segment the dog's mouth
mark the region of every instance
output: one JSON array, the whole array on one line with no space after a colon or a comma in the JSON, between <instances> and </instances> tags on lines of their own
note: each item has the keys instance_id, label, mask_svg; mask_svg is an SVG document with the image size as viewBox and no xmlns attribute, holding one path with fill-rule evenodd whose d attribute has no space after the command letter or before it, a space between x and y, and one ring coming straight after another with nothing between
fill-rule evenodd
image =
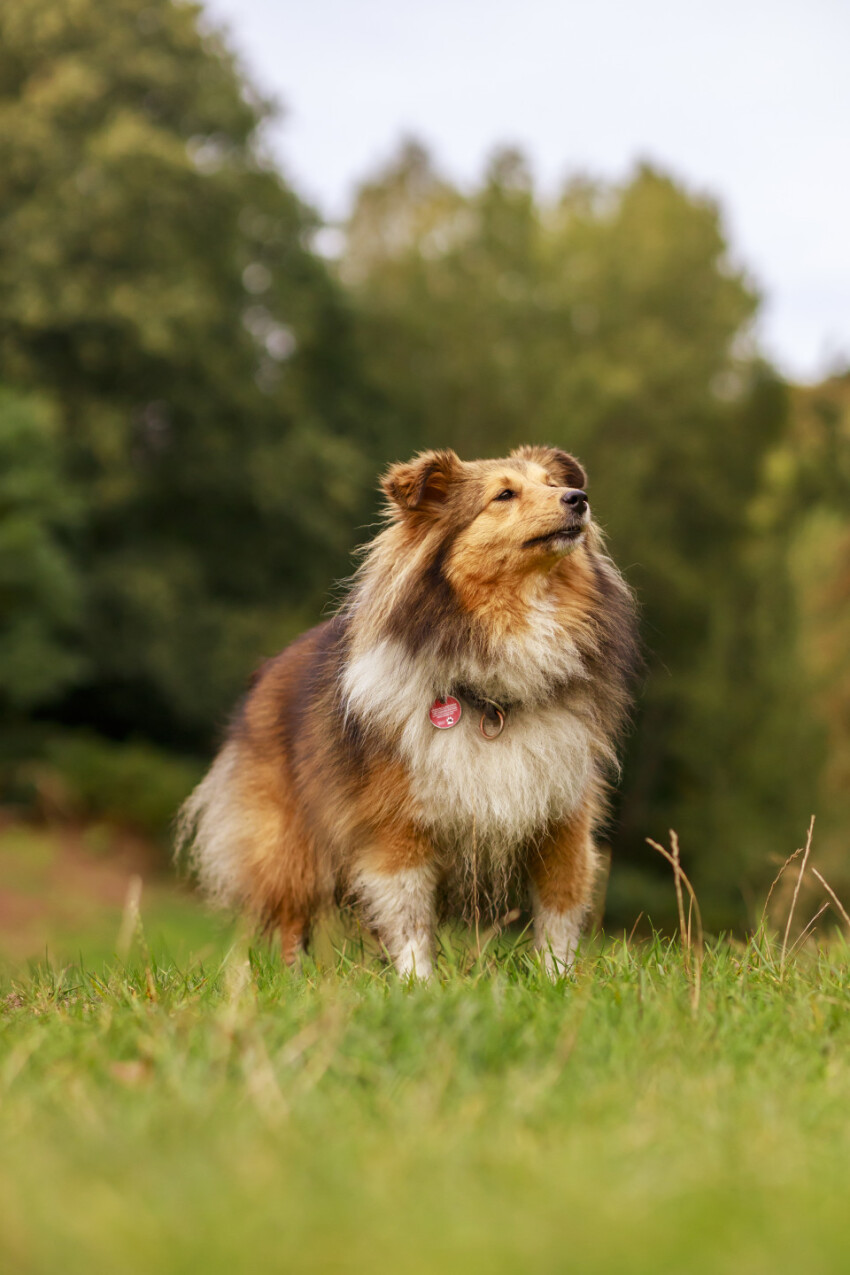
<instances>
[{"instance_id":1,"label":"dog's mouth","mask_svg":"<svg viewBox=\"0 0 850 1275\"><path fill-rule=\"evenodd\" d=\"M578 540L586 529L585 524L580 523L558 528L553 531L526 541L524 547L548 546L555 547L559 544L572 543Z\"/></svg>"}]
</instances>

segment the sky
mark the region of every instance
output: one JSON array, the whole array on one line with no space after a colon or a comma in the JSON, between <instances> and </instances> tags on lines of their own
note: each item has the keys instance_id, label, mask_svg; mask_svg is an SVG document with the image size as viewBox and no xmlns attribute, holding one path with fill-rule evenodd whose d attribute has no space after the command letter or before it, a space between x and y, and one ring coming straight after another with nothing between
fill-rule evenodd
<instances>
[{"instance_id":1,"label":"sky","mask_svg":"<svg viewBox=\"0 0 850 1275\"><path fill-rule=\"evenodd\" d=\"M445 172L461 183L473 184L494 146L507 143L522 147L543 193L555 192L571 173L620 180L641 158L662 166L696 191L719 200L735 260L744 265L765 299L758 331L764 349L788 377L809 382L850 363L850 8L848 0L489 0L207 0L207 13L230 30L230 41L256 83L283 103L285 112L268 139L296 190L332 222L345 216L356 184L385 163L405 135L424 140Z\"/></svg>"}]
</instances>

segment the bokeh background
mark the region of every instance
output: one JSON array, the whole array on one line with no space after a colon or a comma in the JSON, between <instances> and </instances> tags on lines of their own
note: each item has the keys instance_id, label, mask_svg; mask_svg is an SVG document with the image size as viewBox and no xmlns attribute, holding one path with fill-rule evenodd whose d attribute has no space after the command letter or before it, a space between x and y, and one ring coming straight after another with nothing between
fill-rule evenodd
<instances>
[{"instance_id":1,"label":"bokeh background","mask_svg":"<svg viewBox=\"0 0 850 1275\"><path fill-rule=\"evenodd\" d=\"M850 81L841 66L850 26L841 4L713 6L686 20L673 4L515 5L406 6L326 0L311 6L219 0L211 9L163 0L3 0L0 28L0 954L13 959L111 948L133 880L143 878L145 916L175 945L203 942L211 922L169 873L169 826L176 806L202 770L253 667L322 615L377 515L377 472L422 447L449 445L468 458L539 440L574 450L588 467L594 511L641 603L647 660L612 826L607 926L670 920L670 882L644 841L676 828L710 928L743 931L759 911L767 883L815 814L818 854L836 888L850 885L850 269L850 186L842 156L850 123Z\"/></svg>"}]
</instances>

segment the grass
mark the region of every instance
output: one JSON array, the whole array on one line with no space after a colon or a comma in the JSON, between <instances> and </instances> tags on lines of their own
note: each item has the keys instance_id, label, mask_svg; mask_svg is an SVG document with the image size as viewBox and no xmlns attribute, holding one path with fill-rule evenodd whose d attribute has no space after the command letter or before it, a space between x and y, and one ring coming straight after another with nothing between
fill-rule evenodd
<instances>
[{"instance_id":1,"label":"grass","mask_svg":"<svg viewBox=\"0 0 850 1275\"><path fill-rule=\"evenodd\" d=\"M293 972L231 927L219 925L162 874L144 846L103 825L60 831L7 823L0 838L0 964L0 1272L16 1275L161 1275L277 1270L301 1272L580 1272L842 1271L850 1266L845 1176L850 1157L850 954L843 938L804 937L820 898L830 899L836 919L850 919L810 860L811 834L771 887L773 926L761 925L749 943L705 939L675 839L655 848L668 862L683 941L595 939L584 948L573 980L551 984L522 936L502 937L476 957L463 934L444 935L438 980L428 987L406 986L361 948L325 931L312 959ZM142 929L128 904L141 890Z\"/></svg>"},{"instance_id":2,"label":"grass","mask_svg":"<svg viewBox=\"0 0 850 1275\"><path fill-rule=\"evenodd\" d=\"M446 944L436 984L407 987L375 962L332 950L293 973L265 950L233 946L181 964L138 942L123 963L36 967L5 981L0 1019L0 1269L22 1275L50 1273L345 1272L584 1272L846 1271L850 1258L845 1176L850 1157L850 961L843 941L796 951L782 963L781 943L762 932L748 944L706 942L698 1004L693 996L694 962L675 940L598 941L580 956L574 981L551 984L522 940L477 958L456 944Z\"/></svg>"}]
</instances>

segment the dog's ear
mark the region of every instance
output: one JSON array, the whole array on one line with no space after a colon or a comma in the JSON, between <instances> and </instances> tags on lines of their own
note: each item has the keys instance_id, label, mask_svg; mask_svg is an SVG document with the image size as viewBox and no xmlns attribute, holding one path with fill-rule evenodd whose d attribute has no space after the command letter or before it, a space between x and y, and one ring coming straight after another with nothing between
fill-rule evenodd
<instances>
[{"instance_id":1,"label":"dog's ear","mask_svg":"<svg viewBox=\"0 0 850 1275\"><path fill-rule=\"evenodd\" d=\"M381 479L381 487L389 500L392 511L398 511L404 514L416 512L427 513L436 512L445 503L451 486L461 475L462 463L454 451L448 450L423 452L411 461L392 465Z\"/></svg>"},{"instance_id":2,"label":"dog's ear","mask_svg":"<svg viewBox=\"0 0 850 1275\"><path fill-rule=\"evenodd\" d=\"M586 472L580 462L572 455L557 448L537 446L526 446L515 450L510 456L542 465L559 484L567 487L585 490L587 482Z\"/></svg>"}]
</instances>

